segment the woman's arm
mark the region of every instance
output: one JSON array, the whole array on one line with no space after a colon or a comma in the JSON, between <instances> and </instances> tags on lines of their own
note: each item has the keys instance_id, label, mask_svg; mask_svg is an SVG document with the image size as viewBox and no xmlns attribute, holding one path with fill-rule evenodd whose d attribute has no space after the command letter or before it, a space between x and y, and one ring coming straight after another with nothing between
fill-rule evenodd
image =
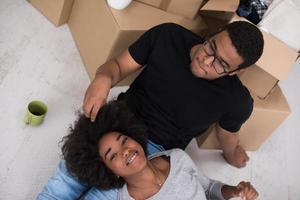
<instances>
[{"instance_id":1,"label":"woman's arm","mask_svg":"<svg viewBox=\"0 0 300 200\"><path fill-rule=\"evenodd\" d=\"M224 200L230 199L235 197L239 197L244 200L253 200L257 198L258 194L254 187L249 183L251 182L241 182L236 186L232 186L224 184L223 183L219 181L213 180L204 175L200 169L199 172L199 179L201 183L201 184L205 190L206 196L208 200Z\"/></svg>"}]
</instances>

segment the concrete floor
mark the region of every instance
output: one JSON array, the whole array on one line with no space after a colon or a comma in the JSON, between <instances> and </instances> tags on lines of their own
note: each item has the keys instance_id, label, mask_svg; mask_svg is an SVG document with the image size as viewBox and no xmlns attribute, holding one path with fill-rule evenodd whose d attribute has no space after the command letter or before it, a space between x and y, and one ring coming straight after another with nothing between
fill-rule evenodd
<instances>
[{"instance_id":1,"label":"concrete floor","mask_svg":"<svg viewBox=\"0 0 300 200\"><path fill-rule=\"evenodd\" d=\"M56 28L45 18L25 1L21 0L0 0L0 99L1 103L0 114L0 200L27 200L34 199L47 180L54 172L60 158L60 149L59 142L66 133L69 126L75 120L75 111L81 108L84 93L89 83L88 77L68 28L66 25ZM208 176L236 185L240 180L250 180L260 193L259 199L266 200L300 200L300 161L299 157L300 147L300 129L299 125L300 113L300 97L298 88L300 84L300 61L297 62L286 80L279 83L289 103L292 113L257 152L249 152L251 159L247 167L242 169L233 168L224 162L219 151L198 150L195 140L191 142L186 150L196 162L198 166L204 170ZM27 126L23 122L27 104L34 99L42 100L47 104L49 110L43 124L38 127ZM115 96L121 91L125 91L126 87L113 89L110 96Z\"/></svg>"}]
</instances>

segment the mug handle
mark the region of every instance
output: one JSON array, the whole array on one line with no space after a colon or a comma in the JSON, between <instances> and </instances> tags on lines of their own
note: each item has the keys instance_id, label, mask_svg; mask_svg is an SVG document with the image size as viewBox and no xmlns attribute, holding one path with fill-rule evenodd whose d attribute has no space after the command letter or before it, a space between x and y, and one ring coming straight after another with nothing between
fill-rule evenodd
<instances>
[{"instance_id":1,"label":"mug handle","mask_svg":"<svg viewBox=\"0 0 300 200\"><path fill-rule=\"evenodd\" d=\"M31 116L30 116L27 114L24 119L25 124L29 125L31 122Z\"/></svg>"}]
</instances>

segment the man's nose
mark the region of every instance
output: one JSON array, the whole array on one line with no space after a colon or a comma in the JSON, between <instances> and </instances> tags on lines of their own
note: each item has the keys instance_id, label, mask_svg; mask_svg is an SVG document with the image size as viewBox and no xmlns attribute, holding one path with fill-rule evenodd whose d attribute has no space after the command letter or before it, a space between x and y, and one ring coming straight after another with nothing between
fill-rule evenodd
<instances>
[{"instance_id":1,"label":"man's nose","mask_svg":"<svg viewBox=\"0 0 300 200\"><path fill-rule=\"evenodd\" d=\"M214 60L214 56L206 56L204 59L204 64L209 67L211 67L212 64Z\"/></svg>"}]
</instances>

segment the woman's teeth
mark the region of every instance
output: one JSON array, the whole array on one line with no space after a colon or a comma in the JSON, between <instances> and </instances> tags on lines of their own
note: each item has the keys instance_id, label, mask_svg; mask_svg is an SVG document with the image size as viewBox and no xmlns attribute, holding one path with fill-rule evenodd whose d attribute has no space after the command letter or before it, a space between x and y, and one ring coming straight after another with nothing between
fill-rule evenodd
<instances>
[{"instance_id":1,"label":"woman's teeth","mask_svg":"<svg viewBox=\"0 0 300 200\"><path fill-rule=\"evenodd\" d=\"M132 163L136 157L137 155L137 151L135 151L129 155L126 161L126 165L128 165Z\"/></svg>"}]
</instances>

